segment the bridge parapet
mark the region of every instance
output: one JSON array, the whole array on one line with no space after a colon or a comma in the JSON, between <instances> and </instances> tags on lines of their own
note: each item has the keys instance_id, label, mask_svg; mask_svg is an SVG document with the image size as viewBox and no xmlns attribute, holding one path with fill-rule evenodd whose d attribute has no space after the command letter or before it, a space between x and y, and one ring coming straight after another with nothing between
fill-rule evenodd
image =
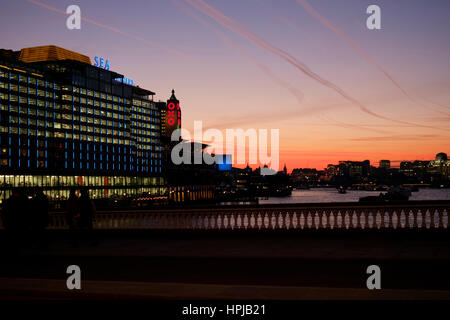
<instances>
[{"instance_id":1,"label":"bridge parapet","mask_svg":"<svg viewBox=\"0 0 450 320\"><path fill-rule=\"evenodd\" d=\"M249 229L258 230L293 229L297 230L342 229L448 229L448 213L450 209L449 204L433 205L427 205L401 205L337 206L312 207L300 206L275 206L231 208L209 208L166 210L128 211L117 211L99 212L95 215L94 228L99 229L183 229L206 230L220 230ZM68 229L64 213L56 213L51 215L51 221L49 229Z\"/></svg>"}]
</instances>

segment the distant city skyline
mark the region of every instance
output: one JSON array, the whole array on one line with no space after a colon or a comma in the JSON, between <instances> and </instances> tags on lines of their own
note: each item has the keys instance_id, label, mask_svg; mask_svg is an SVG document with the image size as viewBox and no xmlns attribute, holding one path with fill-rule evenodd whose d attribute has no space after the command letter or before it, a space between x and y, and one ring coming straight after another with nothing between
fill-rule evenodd
<instances>
[{"instance_id":1,"label":"distant city skyline","mask_svg":"<svg viewBox=\"0 0 450 320\"><path fill-rule=\"evenodd\" d=\"M0 26L2 48L17 50L26 47L53 44L87 55L108 58L112 70L123 74L140 86L157 92L155 100L167 100L172 89L176 90L183 112L183 127L191 131L195 120L202 120L209 128L280 128L280 170L286 162L289 172L294 168L322 168L342 160L370 160L372 164L382 160L432 160L439 151L449 153L450 120L450 40L448 36L450 3L446 1L393 1L380 0L372 1L283 1L251 0L243 2L190 0L117 2L95 1L18 0L2 3ZM71 3L80 6L83 19L81 30L67 30L65 10ZM368 30L365 24L367 7L372 4L380 5L382 12L382 30Z\"/></svg>"}]
</instances>

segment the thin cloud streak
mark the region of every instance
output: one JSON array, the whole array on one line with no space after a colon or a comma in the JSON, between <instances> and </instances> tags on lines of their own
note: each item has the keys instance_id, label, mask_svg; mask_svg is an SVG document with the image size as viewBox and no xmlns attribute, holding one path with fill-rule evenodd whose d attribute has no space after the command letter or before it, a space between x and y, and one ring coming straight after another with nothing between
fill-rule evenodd
<instances>
[{"instance_id":1,"label":"thin cloud streak","mask_svg":"<svg viewBox=\"0 0 450 320\"><path fill-rule=\"evenodd\" d=\"M394 135L396 136L392 136L370 137L366 137L349 139L352 141L361 141L368 142L373 141L371 142L384 141L406 141L427 140L434 140L437 138L442 138L442 137L435 135Z\"/></svg>"},{"instance_id":2,"label":"thin cloud streak","mask_svg":"<svg viewBox=\"0 0 450 320\"><path fill-rule=\"evenodd\" d=\"M220 123L206 127L209 128L231 128L233 127L251 124L253 126L258 123L273 123L277 121L282 121L291 119L298 118L306 117L312 115L335 108L335 106L324 106L322 107L315 107L305 108L301 110L301 114L299 111L286 112L278 115L273 114L269 116L265 114L257 114L241 115L238 117L227 120L220 119Z\"/></svg>"},{"instance_id":3,"label":"thin cloud streak","mask_svg":"<svg viewBox=\"0 0 450 320\"><path fill-rule=\"evenodd\" d=\"M201 12L213 19L220 24L237 34L249 40L265 50L281 58L312 79L333 90L350 102L359 107L360 110L374 117L384 120L391 121L397 123L413 125L417 127L421 127L440 130L448 130L426 125L417 124L405 121L394 119L381 115L370 110L357 100L348 94L342 89L333 83L323 78L309 69L309 67L295 58L287 52L277 47L246 28L238 22L202 0L184 0L188 3Z\"/></svg>"},{"instance_id":4,"label":"thin cloud streak","mask_svg":"<svg viewBox=\"0 0 450 320\"><path fill-rule=\"evenodd\" d=\"M228 37L225 34L225 33L212 26L191 10L183 3L177 0L171 0L174 5L178 7L182 11L186 14L190 16L198 22L207 28L211 28L221 40L225 43L236 52L259 68L266 76L277 84L285 89L291 93L297 100L300 105L303 101L304 95L302 91L292 86L288 83L276 75L268 66L264 64L254 57L247 53L238 45Z\"/></svg>"},{"instance_id":5,"label":"thin cloud streak","mask_svg":"<svg viewBox=\"0 0 450 320\"><path fill-rule=\"evenodd\" d=\"M401 86L393 77L390 73L379 64L370 56L354 42L341 30L331 23L328 19L323 16L318 12L305 0L296 0L307 12L321 22L325 26L335 33L349 45L353 49L361 56L367 60L371 64L382 73L411 101L416 104L425 108L442 114L449 115L448 113L439 110L429 106L426 106L420 103L413 97L408 93L406 89Z\"/></svg>"},{"instance_id":6,"label":"thin cloud streak","mask_svg":"<svg viewBox=\"0 0 450 320\"><path fill-rule=\"evenodd\" d=\"M333 119L331 119L325 116L321 116L319 115L318 117L323 119L325 121L334 122L334 125L346 128L363 130L368 131L379 133L383 133L385 134L389 132L383 130L375 129L372 128L354 124L346 123Z\"/></svg>"},{"instance_id":7,"label":"thin cloud streak","mask_svg":"<svg viewBox=\"0 0 450 320\"><path fill-rule=\"evenodd\" d=\"M254 57L249 54L222 32L205 21L182 3L182 2L176 0L172 0L175 6L193 18L199 23L208 28L211 28L221 39L224 42L236 52L243 57L255 65L273 81L281 87L282 87L291 93L297 100L299 104L301 104L304 96L302 92L298 89L293 87L285 81L280 78L267 66ZM300 117L297 111L293 113L284 113L281 118L274 118L274 114L266 115L261 115L257 118L259 123L271 122L275 119L282 120L296 118ZM368 128L361 126L334 121L331 125L345 128L349 128L380 133L386 133L385 131ZM302 109L298 111L301 112L301 117L315 112L319 113L332 107L330 106L325 109L321 108L317 109L318 108ZM228 126L232 126L248 124L248 120L242 120L242 116L227 123ZM212 126L207 128L218 127L224 128L224 123L219 126ZM248 118L250 118L252 122L256 119L254 116Z\"/></svg>"},{"instance_id":8,"label":"thin cloud streak","mask_svg":"<svg viewBox=\"0 0 450 320\"><path fill-rule=\"evenodd\" d=\"M94 25L122 35L129 38L140 41L168 52L185 58L190 58L183 53L177 50L172 49L156 42L148 40L142 37L123 31L115 27L100 23L88 18L81 16L81 20ZM27 0L27 2L34 4L41 7L67 16L68 15L65 11L36 0Z\"/></svg>"}]
</instances>

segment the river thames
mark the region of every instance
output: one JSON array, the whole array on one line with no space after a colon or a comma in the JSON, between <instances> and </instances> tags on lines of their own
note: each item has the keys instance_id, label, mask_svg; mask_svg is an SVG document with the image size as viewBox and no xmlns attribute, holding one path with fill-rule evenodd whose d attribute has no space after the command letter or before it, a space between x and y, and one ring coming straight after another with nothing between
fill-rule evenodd
<instances>
[{"instance_id":1,"label":"river thames","mask_svg":"<svg viewBox=\"0 0 450 320\"><path fill-rule=\"evenodd\" d=\"M313 188L308 190L293 190L291 196L283 197L278 197L260 198L259 203L262 204L277 204L300 203L322 203L345 202L358 202L360 197L371 196L375 196L385 192L374 191L347 190L347 193L343 194L339 194L335 188ZM420 189L419 191L413 192L409 200L450 200L450 189Z\"/></svg>"}]
</instances>

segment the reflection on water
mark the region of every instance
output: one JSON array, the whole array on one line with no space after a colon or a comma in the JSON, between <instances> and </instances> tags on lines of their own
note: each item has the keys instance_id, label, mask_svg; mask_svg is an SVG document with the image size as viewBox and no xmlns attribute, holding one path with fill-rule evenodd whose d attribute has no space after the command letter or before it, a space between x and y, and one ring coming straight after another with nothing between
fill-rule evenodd
<instances>
[{"instance_id":1,"label":"reflection on water","mask_svg":"<svg viewBox=\"0 0 450 320\"><path fill-rule=\"evenodd\" d=\"M293 190L291 196L285 197L271 197L267 199L260 199L259 204L271 204L302 203L319 203L342 202L358 202L360 197L371 196L376 196L381 193L378 191L369 191L349 190L344 194L339 194L335 188L316 188L308 190ZM413 192L409 200L450 200L450 189L421 189L417 192Z\"/></svg>"}]
</instances>

